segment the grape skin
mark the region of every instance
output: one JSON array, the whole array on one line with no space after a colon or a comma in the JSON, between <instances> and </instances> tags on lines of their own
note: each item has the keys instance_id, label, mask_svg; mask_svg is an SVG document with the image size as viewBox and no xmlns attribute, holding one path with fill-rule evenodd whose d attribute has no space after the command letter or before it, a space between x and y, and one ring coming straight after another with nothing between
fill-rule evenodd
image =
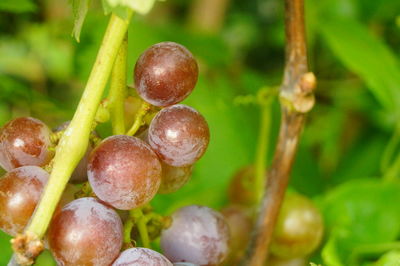
<instances>
[{"instance_id":1,"label":"grape skin","mask_svg":"<svg viewBox=\"0 0 400 266\"><path fill-rule=\"evenodd\" d=\"M88 175L89 181L96 195L103 201L118 209L125 210L133 209L141 206L149 202L158 191L161 181L161 165L157 156L147 144L141 140L135 137L116 135L107 138L100 143L90 155L88 167Z\"/></svg>"},{"instance_id":2,"label":"grape skin","mask_svg":"<svg viewBox=\"0 0 400 266\"><path fill-rule=\"evenodd\" d=\"M162 163L162 178L160 187L158 193L163 194L176 192L178 190L188 182L191 176L192 172L192 166L182 167L176 167L168 165L169 164Z\"/></svg>"},{"instance_id":3,"label":"grape skin","mask_svg":"<svg viewBox=\"0 0 400 266\"><path fill-rule=\"evenodd\" d=\"M49 151L49 148L51 144L50 137L51 131L44 123L39 120L29 117L21 117L10 121L0 129L0 164L7 172L15 168L26 165L31 165L42 166L48 163L53 156L53 152Z\"/></svg>"},{"instance_id":4,"label":"grape skin","mask_svg":"<svg viewBox=\"0 0 400 266\"><path fill-rule=\"evenodd\" d=\"M159 253L150 249L144 248L130 248L121 253L119 257L115 261L111 266L172 266L172 263L166 258Z\"/></svg>"},{"instance_id":5,"label":"grape skin","mask_svg":"<svg viewBox=\"0 0 400 266\"><path fill-rule=\"evenodd\" d=\"M174 263L173 266L200 266L197 264L195 264L187 262L177 262L179 263Z\"/></svg>"},{"instance_id":6,"label":"grape skin","mask_svg":"<svg viewBox=\"0 0 400 266\"><path fill-rule=\"evenodd\" d=\"M167 106L175 104L186 98L192 91L197 83L198 73L198 67L196 61L191 53L182 45L172 42L163 42L154 45L147 49L139 58L136 63L134 73L135 87L139 95L146 101L156 106Z\"/></svg>"},{"instance_id":7,"label":"grape skin","mask_svg":"<svg viewBox=\"0 0 400 266\"><path fill-rule=\"evenodd\" d=\"M0 229L10 235L14 236L18 233L21 233L28 222L39 200L44 187L49 177L48 173L39 167L35 166L23 166L12 170L4 175L0 180Z\"/></svg>"},{"instance_id":8,"label":"grape skin","mask_svg":"<svg viewBox=\"0 0 400 266\"><path fill-rule=\"evenodd\" d=\"M173 262L189 262L201 265L219 265L227 257L228 253L229 229L222 215L215 211L207 207L194 205L181 208L172 215L172 224L168 229L164 230L161 236L161 247L166 257Z\"/></svg>"},{"instance_id":9,"label":"grape skin","mask_svg":"<svg viewBox=\"0 0 400 266\"><path fill-rule=\"evenodd\" d=\"M320 243L323 235L323 223L322 216L311 200L297 193L288 193L285 197L278 218L271 244L271 253L281 258L294 258L306 256L315 250Z\"/></svg>"},{"instance_id":10,"label":"grape skin","mask_svg":"<svg viewBox=\"0 0 400 266\"><path fill-rule=\"evenodd\" d=\"M149 143L163 161L168 164L177 167L189 166L195 163L206 151L209 141L210 135L208 125L206 121L202 115L194 109L185 105L179 104L162 109L156 116L155 116L150 125L148 133L148 139Z\"/></svg>"},{"instance_id":11,"label":"grape skin","mask_svg":"<svg viewBox=\"0 0 400 266\"><path fill-rule=\"evenodd\" d=\"M229 255L229 261L231 265L235 265L239 263L243 256L249 241L253 226L252 216L249 210L244 207L236 205L231 205L221 210L222 215L224 216L230 230Z\"/></svg>"},{"instance_id":12,"label":"grape skin","mask_svg":"<svg viewBox=\"0 0 400 266\"><path fill-rule=\"evenodd\" d=\"M104 205L94 198L80 198L66 205L52 220L48 235L50 249L54 257L59 265L89 265L102 266L110 265L118 255L122 246L123 232L123 225L117 213L111 208Z\"/></svg>"}]
</instances>

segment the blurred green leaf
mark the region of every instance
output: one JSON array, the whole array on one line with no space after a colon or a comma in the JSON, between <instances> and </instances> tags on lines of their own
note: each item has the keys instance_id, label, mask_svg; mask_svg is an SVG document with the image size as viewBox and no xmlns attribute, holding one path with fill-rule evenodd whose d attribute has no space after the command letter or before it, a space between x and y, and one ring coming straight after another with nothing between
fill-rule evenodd
<instances>
[{"instance_id":1,"label":"blurred green leaf","mask_svg":"<svg viewBox=\"0 0 400 266\"><path fill-rule=\"evenodd\" d=\"M350 265L348 260L356 247L360 245L384 243L396 240L400 232L400 183L385 183L378 179L364 179L362 180L354 180L343 184L337 187L324 196L322 203L322 207L326 226L330 235L328 243L324 246L323 257L327 265ZM337 264L340 260L341 264Z\"/></svg>"},{"instance_id":2,"label":"blurred green leaf","mask_svg":"<svg viewBox=\"0 0 400 266\"><path fill-rule=\"evenodd\" d=\"M400 250L394 250L396 251L392 251L385 254L373 265L375 266L399 266L400 264Z\"/></svg>"},{"instance_id":3,"label":"blurred green leaf","mask_svg":"<svg viewBox=\"0 0 400 266\"><path fill-rule=\"evenodd\" d=\"M348 68L356 73L365 81L372 93L377 99L383 107L390 111L398 113L400 108L400 68L396 57L388 47L380 40L375 37L363 26L356 21L351 19L338 19L332 20L321 20L318 25L319 29L328 45L338 57Z\"/></svg>"},{"instance_id":4,"label":"blurred green leaf","mask_svg":"<svg viewBox=\"0 0 400 266\"><path fill-rule=\"evenodd\" d=\"M87 12L90 5L91 0L70 0L71 6L72 4L72 9L74 17L74 26L72 34L79 43L80 41L80 35L83 24L86 17Z\"/></svg>"},{"instance_id":5,"label":"blurred green leaf","mask_svg":"<svg viewBox=\"0 0 400 266\"><path fill-rule=\"evenodd\" d=\"M1 250L0 261L0 265L7 265L9 260L10 260L12 253L10 242L11 238L10 236L6 234L1 230L0 231L0 244Z\"/></svg>"},{"instance_id":6,"label":"blurred green leaf","mask_svg":"<svg viewBox=\"0 0 400 266\"><path fill-rule=\"evenodd\" d=\"M4 11L8 12L17 13L32 12L37 10L37 5L31 0L1 0L0 3L0 11Z\"/></svg>"}]
</instances>

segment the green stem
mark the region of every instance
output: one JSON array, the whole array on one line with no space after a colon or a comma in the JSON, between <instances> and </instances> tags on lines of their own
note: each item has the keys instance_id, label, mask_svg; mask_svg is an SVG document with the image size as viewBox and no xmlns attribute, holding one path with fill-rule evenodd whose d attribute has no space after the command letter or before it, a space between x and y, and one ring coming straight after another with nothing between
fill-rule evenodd
<instances>
[{"instance_id":1,"label":"green stem","mask_svg":"<svg viewBox=\"0 0 400 266\"><path fill-rule=\"evenodd\" d=\"M138 209L134 209L130 211L131 218L132 217L133 217L135 222L138 229L139 234L142 241L143 247L148 248L150 247L150 242L148 233L147 228L147 222L145 217L141 209L139 207Z\"/></svg>"},{"instance_id":2,"label":"green stem","mask_svg":"<svg viewBox=\"0 0 400 266\"><path fill-rule=\"evenodd\" d=\"M255 190L257 194L258 201L260 201L262 198L264 190L264 186L266 181L266 162L268 150L268 144L270 136L271 114L271 100L267 100L260 105L261 109L260 121L260 125L257 146L255 164Z\"/></svg>"},{"instance_id":3,"label":"green stem","mask_svg":"<svg viewBox=\"0 0 400 266\"><path fill-rule=\"evenodd\" d=\"M124 227L124 243L126 244L130 244L131 242L131 232L134 225L134 223L132 219L130 218L125 222Z\"/></svg>"},{"instance_id":4,"label":"green stem","mask_svg":"<svg viewBox=\"0 0 400 266\"><path fill-rule=\"evenodd\" d=\"M135 118L135 119L134 123L130 129L126 134L126 135L131 136L133 136L137 131L143 123L143 118L146 114L150 108L151 106L150 104L144 101L143 101L137 114Z\"/></svg>"},{"instance_id":5,"label":"green stem","mask_svg":"<svg viewBox=\"0 0 400 266\"><path fill-rule=\"evenodd\" d=\"M128 27L132 13L130 12L127 20L123 20L115 15L111 16L109 23L95 62L91 72L85 89L75 114L69 126L60 141L55 155L53 169L49 180L31 222L26 229L26 233L32 233L41 238L45 233L58 202L72 172L86 151L92 124L105 87L111 71L111 69Z\"/></svg>"},{"instance_id":6,"label":"green stem","mask_svg":"<svg viewBox=\"0 0 400 266\"><path fill-rule=\"evenodd\" d=\"M110 89L108 98L110 102L110 111L112 127L113 135L125 134L124 110L124 100L126 96L126 73L128 42L126 34L124 40L122 43L115 61L111 74Z\"/></svg>"}]
</instances>

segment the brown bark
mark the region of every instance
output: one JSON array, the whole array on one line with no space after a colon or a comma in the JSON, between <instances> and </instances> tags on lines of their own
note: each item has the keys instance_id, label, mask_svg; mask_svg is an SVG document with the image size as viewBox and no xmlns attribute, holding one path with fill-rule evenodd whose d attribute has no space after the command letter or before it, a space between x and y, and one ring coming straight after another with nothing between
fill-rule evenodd
<instances>
[{"instance_id":1,"label":"brown bark","mask_svg":"<svg viewBox=\"0 0 400 266\"><path fill-rule=\"evenodd\" d=\"M285 0L285 9L286 17L285 21L286 29L286 61L284 77L282 85L280 89L280 95L282 115L279 137L272 165L269 171L264 195L260 207L259 214L253 236L245 259L242 265L257 266L264 266L268 256L268 251L272 238L279 211L289 180L290 173L294 160L305 119L305 115L312 107L314 103L313 91L316 83L314 75L308 72L305 34L304 23L304 5L303 0Z\"/></svg>"}]
</instances>

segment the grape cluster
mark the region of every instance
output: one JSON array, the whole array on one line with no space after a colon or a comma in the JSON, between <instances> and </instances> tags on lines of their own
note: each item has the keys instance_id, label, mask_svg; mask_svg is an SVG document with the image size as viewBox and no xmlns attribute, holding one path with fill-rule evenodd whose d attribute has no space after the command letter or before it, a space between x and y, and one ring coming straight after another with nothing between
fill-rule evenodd
<instances>
[{"instance_id":1,"label":"grape cluster","mask_svg":"<svg viewBox=\"0 0 400 266\"><path fill-rule=\"evenodd\" d=\"M116 265L161 266L220 265L228 255L229 228L223 216L210 208L194 205L181 208L168 219L152 213L148 215L149 203L157 193L172 193L182 187L190 178L194 164L202 157L208 146L210 135L207 122L198 111L184 104L177 104L188 96L194 88L198 77L198 66L192 54L184 46L171 42L163 42L150 47L139 57L134 70L135 87L139 96L129 96L124 104L146 102L154 106L153 110L161 110L147 123L143 123L134 136L124 135L112 135L100 141L89 141L88 149L73 173L51 221L45 240L58 265ZM13 236L23 232L39 201L48 179L57 142L69 125L68 121L52 131L41 121L28 117L13 119L0 129L0 164L7 172L0 180L0 229ZM147 248L131 247L138 239L135 235L133 243L126 243L126 233L130 237L135 234L133 229L127 227L128 222L139 222L130 216L134 210L144 211L150 239L161 236L161 247L164 255ZM138 113L137 109L128 108L126 115ZM132 119L127 117L125 123L132 124Z\"/></svg>"}]
</instances>

